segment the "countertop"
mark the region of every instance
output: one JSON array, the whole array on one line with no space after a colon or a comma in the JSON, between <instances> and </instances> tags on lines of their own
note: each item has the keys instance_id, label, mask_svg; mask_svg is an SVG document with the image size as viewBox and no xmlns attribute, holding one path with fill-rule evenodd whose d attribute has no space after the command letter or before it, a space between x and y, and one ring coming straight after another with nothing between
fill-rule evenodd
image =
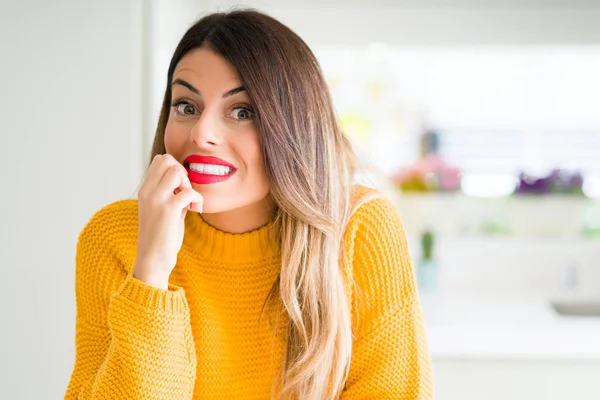
<instances>
[{"instance_id":1,"label":"countertop","mask_svg":"<svg viewBox=\"0 0 600 400\"><path fill-rule=\"evenodd\" d=\"M443 294L435 294L421 293L420 297L424 316L430 351L433 359L493 359L566 360L591 360L600 361L600 317L570 317L558 315L550 304L549 298L542 296L529 296L487 292L474 294L463 293Z\"/></svg>"}]
</instances>

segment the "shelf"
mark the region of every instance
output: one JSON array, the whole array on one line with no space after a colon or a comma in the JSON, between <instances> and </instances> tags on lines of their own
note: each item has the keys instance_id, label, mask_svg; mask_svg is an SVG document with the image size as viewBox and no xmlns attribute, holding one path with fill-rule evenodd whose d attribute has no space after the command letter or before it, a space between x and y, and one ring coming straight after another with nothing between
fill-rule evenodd
<instances>
[{"instance_id":1,"label":"shelf","mask_svg":"<svg viewBox=\"0 0 600 400\"><path fill-rule=\"evenodd\" d=\"M586 238L595 237L600 239L600 200L583 197L565 195L523 196L512 196L493 198L477 198L458 193L400 193L394 199L408 235L417 235L425 229L433 229L436 234L447 236L473 236L547 238Z\"/></svg>"}]
</instances>

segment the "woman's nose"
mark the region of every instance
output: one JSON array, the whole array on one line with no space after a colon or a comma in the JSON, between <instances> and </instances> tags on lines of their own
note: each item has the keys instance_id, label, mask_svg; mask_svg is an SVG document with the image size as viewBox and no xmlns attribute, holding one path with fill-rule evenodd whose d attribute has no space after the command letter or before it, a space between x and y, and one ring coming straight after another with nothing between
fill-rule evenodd
<instances>
[{"instance_id":1,"label":"woman's nose","mask_svg":"<svg viewBox=\"0 0 600 400\"><path fill-rule=\"evenodd\" d=\"M205 112L200 117L192 128L190 134L190 139L199 147L204 148L208 148L221 145L223 141L222 135L219 132L217 121L212 116Z\"/></svg>"}]
</instances>

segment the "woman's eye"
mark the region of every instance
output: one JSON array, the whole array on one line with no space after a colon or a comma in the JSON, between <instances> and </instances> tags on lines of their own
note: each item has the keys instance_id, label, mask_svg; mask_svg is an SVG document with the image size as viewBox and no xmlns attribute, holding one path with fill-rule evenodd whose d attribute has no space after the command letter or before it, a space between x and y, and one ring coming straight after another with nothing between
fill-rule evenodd
<instances>
[{"instance_id":1,"label":"woman's eye","mask_svg":"<svg viewBox=\"0 0 600 400\"><path fill-rule=\"evenodd\" d=\"M185 102L181 102L174 104L176 112L179 114L184 115L193 115L197 113L195 107L189 103Z\"/></svg>"},{"instance_id":2,"label":"woman's eye","mask_svg":"<svg viewBox=\"0 0 600 400\"><path fill-rule=\"evenodd\" d=\"M251 119L255 116L254 112L250 109L246 107L237 107L232 110L232 115L233 119L243 121L241 120L246 120Z\"/></svg>"}]
</instances>

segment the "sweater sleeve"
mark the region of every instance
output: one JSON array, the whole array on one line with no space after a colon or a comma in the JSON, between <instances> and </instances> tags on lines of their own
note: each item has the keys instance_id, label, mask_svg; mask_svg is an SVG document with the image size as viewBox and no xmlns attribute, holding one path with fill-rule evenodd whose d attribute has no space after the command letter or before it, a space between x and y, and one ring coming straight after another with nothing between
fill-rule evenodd
<instances>
[{"instance_id":1,"label":"sweater sleeve","mask_svg":"<svg viewBox=\"0 0 600 400\"><path fill-rule=\"evenodd\" d=\"M76 304L75 363L65 396L65 400L134 399L192 399L196 368L195 349L191 329L188 305L182 288L170 285L169 290L158 289L145 284L128 273L114 248L115 238L123 234L123 230L113 229L105 213L98 213L90 221L79 236L76 254L76 279L75 290Z\"/></svg>"},{"instance_id":2,"label":"sweater sleeve","mask_svg":"<svg viewBox=\"0 0 600 400\"><path fill-rule=\"evenodd\" d=\"M385 199L375 199L361 206L351 220L350 236L353 244L352 271L355 287L353 298L353 330L355 334L352 361L342 400L433 400L433 388L431 364L416 286L414 272L404 231L397 211L390 201Z\"/></svg>"}]
</instances>

